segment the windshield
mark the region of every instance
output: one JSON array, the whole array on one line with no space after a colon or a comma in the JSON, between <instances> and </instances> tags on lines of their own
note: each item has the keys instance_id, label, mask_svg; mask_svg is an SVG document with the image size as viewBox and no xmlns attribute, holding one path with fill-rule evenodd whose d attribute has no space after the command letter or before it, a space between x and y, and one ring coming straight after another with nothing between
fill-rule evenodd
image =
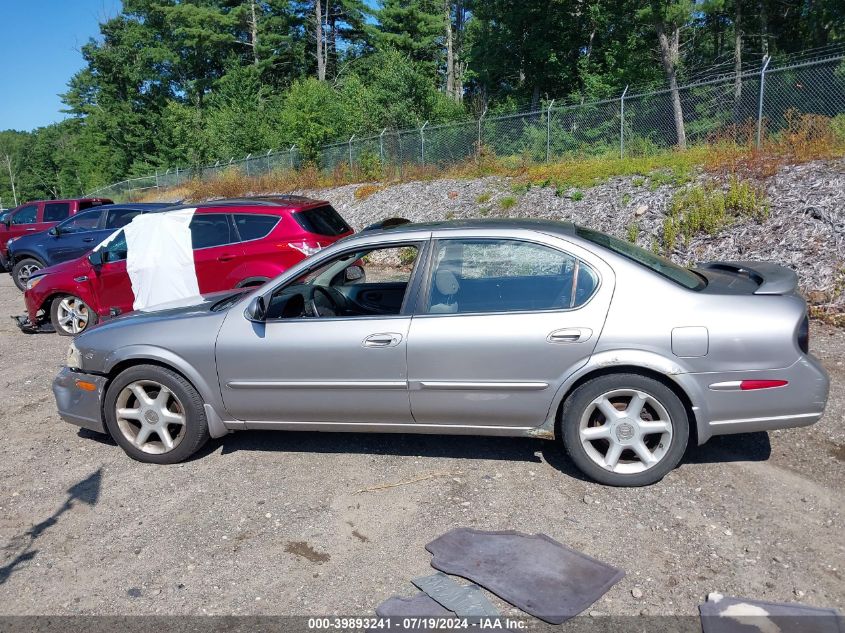
<instances>
[{"instance_id":1,"label":"windshield","mask_svg":"<svg viewBox=\"0 0 845 633\"><path fill-rule=\"evenodd\" d=\"M691 290L701 290L706 284L703 278L688 269L675 264L668 259L650 252L631 243L600 232L578 226L576 231L577 235L591 242L604 247L628 259L632 260L669 279Z\"/></svg>"}]
</instances>

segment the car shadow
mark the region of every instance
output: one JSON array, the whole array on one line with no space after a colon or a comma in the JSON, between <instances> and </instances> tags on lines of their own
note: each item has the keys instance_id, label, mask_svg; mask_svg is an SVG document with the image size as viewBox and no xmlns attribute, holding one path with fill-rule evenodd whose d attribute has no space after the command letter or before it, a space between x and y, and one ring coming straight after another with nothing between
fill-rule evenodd
<instances>
[{"instance_id":1,"label":"car shadow","mask_svg":"<svg viewBox=\"0 0 845 633\"><path fill-rule=\"evenodd\" d=\"M293 431L250 431L241 431L211 441L190 459L201 459L222 447L221 455L242 451L290 452L331 454L342 453L380 455L439 457L476 460L518 461L535 464L545 462L562 473L583 481L589 481L572 462L559 442L532 438L417 434L343 433ZM771 455L771 445L767 432L716 436L702 446L689 445L681 462L685 464L720 463L742 461L767 461Z\"/></svg>"},{"instance_id":2,"label":"car shadow","mask_svg":"<svg viewBox=\"0 0 845 633\"><path fill-rule=\"evenodd\" d=\"M330 454L341 453L350 454L437 457L476 460L513 461L537 464L545 463L571 477L586 481L585 477L568 458L560 445L556 442L532 438L449 435L361 433L335 433L300 431L267 431L249 430L237 432L211 441L190 459L200 459L221 448L222 455L243 451L289 452Z\"/></svg>"},{"instance_id":3,"label":"car shadow","mask_svg":"<svg viewBox=\"0 0 845 633\"><path fill-rule=\"evenodd\" d=\"M742 461L766 461L770 458L772 450L770 439L767 432L748 433L716 436L701 446L689 445L681 463L692 463L696 464L733 462Z\"/></svg>"},{"instance_id":4,"label":"car shadow","mask_svg":"<svg viewBox=\"0 0 845 633\"><path fill-rule=\"evenodd\" d=\"M67 498L61 506L51 515L25 532L14 537L1 548L4 552L16 552L10 562L0 567L0 586L8 580L18 567L31 560L37 555L38 550L33 548L36 541L43 533L56 524L61 516L66 512L70 510L78 503L91 506L96 505L100 493L102 474L102 469L99 469L67 489Z\"/></svg>"}]
</instances>

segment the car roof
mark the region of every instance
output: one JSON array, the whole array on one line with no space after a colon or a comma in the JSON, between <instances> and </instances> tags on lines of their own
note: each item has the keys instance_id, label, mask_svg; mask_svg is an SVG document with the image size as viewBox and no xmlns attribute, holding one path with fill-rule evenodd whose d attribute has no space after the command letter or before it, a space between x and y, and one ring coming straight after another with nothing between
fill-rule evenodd
<instances>
[{"instance_id":1,"label":"car roof","mask_svg":"<svg viewBox=\"0 0 845 633\"><path fill-rule=\"evenodd\" d=\"M110 209L125 210L145 210L164 209L173 206L171 203L114 203L94 207L90 209L86 209L84 212L106 210Z\"/></svg>"},{"instance_id":2,"label":"car roof","mask_svg":"<svg viewBox=\"0 0 845 633\"><path fill-rule=\"evenodd\" d=\"M172 203L165 208L167 212L188 209L195 209L199 211L216 212L231 212L231 208L235 208L242 213L262 213L301 210L331 204L327 201L296 195L277 195L273 196L262 196L235 198L229 198L192 203L184 202Z\"/></svg>"},{"instance_id":3,"label":"car roof","mask_svg":"<svg viewBox=\"0 0 845 633\"><path fill-rule=\"evenodd\" d=\"M523 218L487 218L485 219L472 219L450 220L421 223L407 223L372 229L376 231L380 230L386 233L393 234L428 230L432 231L449 230L498 229L531 230L556 234L575 235L576 226L573 222Z\"/></svg>"}]
</instances>

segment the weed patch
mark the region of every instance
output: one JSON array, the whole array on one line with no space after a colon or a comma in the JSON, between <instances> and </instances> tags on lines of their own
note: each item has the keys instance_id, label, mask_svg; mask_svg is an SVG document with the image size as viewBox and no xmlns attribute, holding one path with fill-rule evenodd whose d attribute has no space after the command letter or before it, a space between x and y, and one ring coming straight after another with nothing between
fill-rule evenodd
<instances>
[{"instance_id":1,"label":"weed patch","mask_svg":"<svg viewBox=\"0 0 845 633\"><path fill-rule=\"evenodd\" d=\"M663 242L667 252L673 251L680 238L686 243L696 234L704 232L712 235L741 218L749 218L761 221L769 215L769 202L761 188L752 182L730 177L725 190L714 184L696 185L677 192L672 199L663 227Z\"/></svg>"}]
</instances>

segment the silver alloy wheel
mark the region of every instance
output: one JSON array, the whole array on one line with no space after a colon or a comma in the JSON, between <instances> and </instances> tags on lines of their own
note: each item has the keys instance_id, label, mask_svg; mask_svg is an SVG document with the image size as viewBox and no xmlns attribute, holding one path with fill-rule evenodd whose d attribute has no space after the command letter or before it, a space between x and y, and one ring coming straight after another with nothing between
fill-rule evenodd
<instances>
[{"instance_id":1,"label":"silver alloy wheel","mask_svg":"<svg viewBox=\"0 0 845 633\"><path fill-rule=\"evenodd\" d=\"M25 288L28 281L32 274L42 269L40 265L34 264L28 264L23 266L18 269L17 277L22 286Z\"/></svg>"},{"instance_id":2,"label":"silver alloy wheel","mask_svg":"<svg viewBox=\"0 0 845 633\"><path fill-rule=\"evenodd\" d=\"M77 334L85 330L90 321L90 309L81 299L71 296L65 296L59 303L57 310L57 315L58 325L66 332L73 334Z\"/></svg>"},{"instance_id":3,"label":"silver alloy wheel","mask_svg":"<svg viewBox=\"0 0 845 633\"><path fill-rule=\"evenodd\" d=\"M116 422L121 433L141 451L152 454L163 454L171 451L179 445L185 436L186 426L185 409L172 391L160 383L150 380L139 380L128 385L120 392L115 405Z\"/></svg>"},{"instance_id":4,"label":"silver alloy wheel","mask_svg":"<svg viewBox=\"0 0 845 633\"><path fill-rule=\"evenodd\" d=\"M579 436L585 452L599 466L614 473L627 474L636 474L652 468L664 458L670 447L673 435L671 419L666 409L654 396L641 390L629 389L617 389L602 394L591 402L582 414L579 425Z\"/></svg>"}]
</instances>

